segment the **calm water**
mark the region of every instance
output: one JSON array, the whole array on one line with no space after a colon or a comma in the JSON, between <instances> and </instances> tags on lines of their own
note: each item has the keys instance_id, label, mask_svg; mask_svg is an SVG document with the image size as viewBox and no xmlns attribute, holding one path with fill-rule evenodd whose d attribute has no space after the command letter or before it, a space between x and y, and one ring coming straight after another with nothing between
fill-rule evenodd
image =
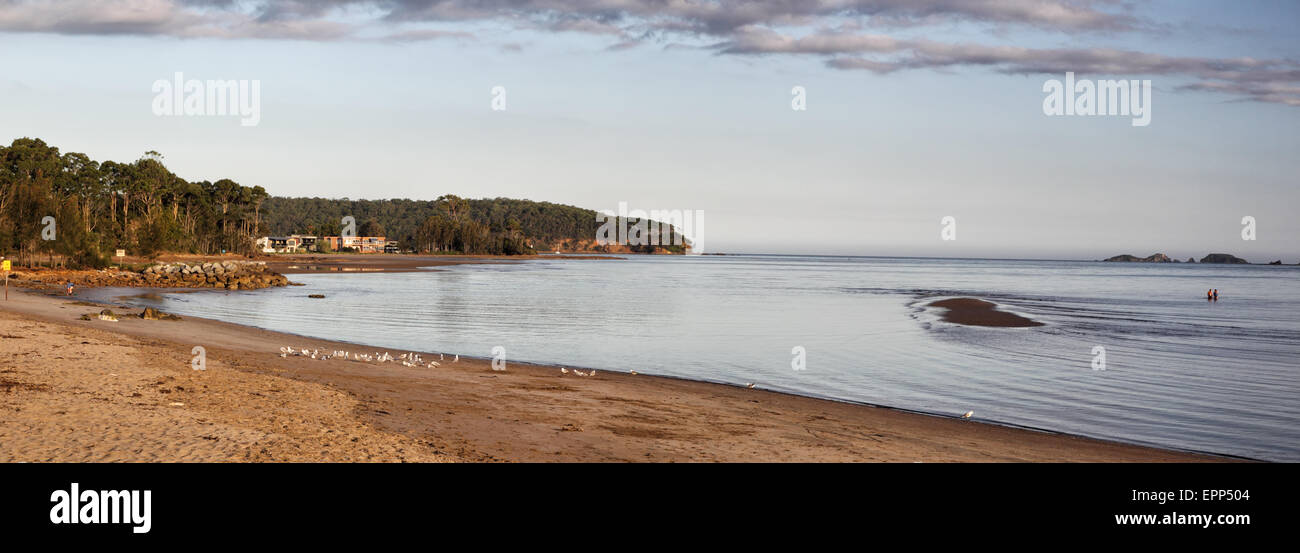
<instances>
[{"instance_id":1,"label":"calm water","mask_svg":"<svg viewBox=\"0 0 1300 553\"><path fill-rule=\"evenodd\" d=\"M420 273L294 275L307 286L251 292L168 294L159 299L133 298L134 304L323 338L367 343L387 348L490 357L493 346L505 346L508 360L624 370L738 384L755 381L761 388L945 414L974 410L980 419L1125 441L1283 461L1300 461L1300 270L1296 267L1025 261L769 256L634 257L623 260L547 260L510 264L467 265ZM942 322L925 304L942 297L970 295L989 299L1047 325L1026 330L962 327ZM1105 347L1106 370L1092 370L1093 346ZM792 370L793 347L806 349L806 370ZM1220 288L1220 302L1205 302L1205 289ZM306 298L309 293L325 293L326 300Z\"/></svg>"}]
</instances>

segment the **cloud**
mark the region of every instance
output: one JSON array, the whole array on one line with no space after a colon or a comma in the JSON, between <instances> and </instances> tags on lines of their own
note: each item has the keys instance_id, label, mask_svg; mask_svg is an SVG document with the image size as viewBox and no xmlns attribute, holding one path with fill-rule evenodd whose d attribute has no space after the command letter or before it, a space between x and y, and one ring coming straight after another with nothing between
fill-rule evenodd
<instances>
[{"instance_id":1,"label":"cloud","mask_svg":"<svg viewBox=\"0 0 1300 553\"><path fill-rule=\"evenodd\" d=\"M475 24L502 25L543 33L577 33L609 38L611 51L656 41L668 47L701 47L722 55L813 57L834 69L870 71L881 75L906 70L977 67L1005 74L1080 73L1175 76L1193 81L1178 90L1212 92L1254 101L1300 106L1300 65L1290 59L1178 57L1101 47L1041 48L941 41L891 36L889 30L961 23L1003 32L1009 27L1060 33L1081 41L1123 33L1142 33L1162 26L1134 16L1122 0L251 0L0 0L0 32L32 32L77 35L134 35L191 38L326 40L372 39L400 42L475 37L463 27ZM457 25L458 31L438 26Z\"/></svg>"}]
</instances>

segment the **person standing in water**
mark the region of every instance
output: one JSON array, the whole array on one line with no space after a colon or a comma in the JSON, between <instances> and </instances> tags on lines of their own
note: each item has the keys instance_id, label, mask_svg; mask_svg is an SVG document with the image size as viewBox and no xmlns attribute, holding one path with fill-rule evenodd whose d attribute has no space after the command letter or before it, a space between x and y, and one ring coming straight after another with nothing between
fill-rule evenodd
<instances>
[{"instance_id":1,"label":"person standing in water","mask_svg":"<svg viewBox=\"0 0 1300 553\"><path fill-rule=\"evenodd\" d=\"M1213 289L1209 289L1208 291L1207 289L1207 301L1210 301L1214 299L1213 296Z\"/></svg>"},{"instance_id":2,"label":"person standing in water","mask_svg":"<svg viewBox=\"0 0 1300 553\"><path fill-rule=\"evenodd\" d=\"M1218 293L1217 289L1213 289L1213 300L1216 301L1217 301L1218 297Z\"/></svg>"}]
</instances>

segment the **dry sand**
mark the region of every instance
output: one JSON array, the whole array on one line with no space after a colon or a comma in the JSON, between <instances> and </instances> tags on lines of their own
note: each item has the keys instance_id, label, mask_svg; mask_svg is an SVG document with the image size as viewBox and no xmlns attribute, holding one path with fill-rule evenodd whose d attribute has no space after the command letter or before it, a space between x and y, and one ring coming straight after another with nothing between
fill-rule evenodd
<instances>
[{"instance_id":1,"label":"dry sand","mask_svg":"<svg viewBox=\"0 0 1300 553\"><path fill-rule=\"evenodd\" d=\"M486 360L445 361L439 368L408 368L395 364L278 356L281 345L362 352L376 349L289 335L209 320L154 321L125 316L118 322L76 320L99 309L36 291L13 293L0 305L0 461L928 461L1210 461L1226 459L715 384L606 371L591 377L563 375L557 367L510 364L506 372L493 372ZM206 348L207 370L190 368L193 346Z\"/></svg>"}]
</instances>

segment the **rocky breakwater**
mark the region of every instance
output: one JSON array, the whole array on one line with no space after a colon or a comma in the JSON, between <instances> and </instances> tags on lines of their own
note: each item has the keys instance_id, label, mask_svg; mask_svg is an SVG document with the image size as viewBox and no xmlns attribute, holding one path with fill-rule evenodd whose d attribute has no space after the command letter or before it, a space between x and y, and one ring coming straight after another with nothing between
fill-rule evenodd
<instances>
[{"instance_id":1,"label":"rocky breakwater","mask_svg":"<svg viewBox=\"0 0 1300 553\"><path fill-rule=\"evenodd\" d=\"M155 265L146 269L141 273L144 285L158 287L213 287L234 290L248 290L289 285L288 278L267 268L264 262L232 261L223 261L197 264L175 263Z\"/></svg>"}]
</instances>

